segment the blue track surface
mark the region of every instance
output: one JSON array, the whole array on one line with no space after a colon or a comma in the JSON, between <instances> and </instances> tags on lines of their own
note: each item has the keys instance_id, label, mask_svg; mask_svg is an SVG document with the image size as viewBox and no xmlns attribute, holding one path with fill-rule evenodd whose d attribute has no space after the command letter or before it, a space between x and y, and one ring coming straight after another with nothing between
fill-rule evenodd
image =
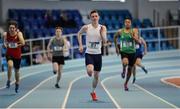
<instances>
[{"instance_id":1,"label":"blue track surface","mask_svg":"<svg viewBox=\"0 0 180 109\"><path fill-rule=\"evenodd\" d=\"M148 70L148 74L144 74L144 73L139 67L137 70L137 80L135 84L131 84L132 80L129 81L129 91L125 92L123 88L123 84L125 80L121 78L120 74L122 70L121 62L120 57L114 56L103 57L103 67L100 76L100 81L96 90L99 101L93 102L90 97L91 87L92 78L87 77L84 63L84 59L73 60L71 61L67 61L64 67L62 78L60 84L61 88L59 89L54 88L54 84L56 80L55 76L52 72L51 64L40 65L21 69L21 75L20 92L17 94L15 94L14 89L14 83L12 82L11 88L7 90L4 86L7 79L5 73L1 73L0 84L0 108L180 108L180 89L163 83L160 80L161 78L175 76L180 76L180 50L173 51L153 52L144 57L143 63Z\"/></svg>"}]
</instances>

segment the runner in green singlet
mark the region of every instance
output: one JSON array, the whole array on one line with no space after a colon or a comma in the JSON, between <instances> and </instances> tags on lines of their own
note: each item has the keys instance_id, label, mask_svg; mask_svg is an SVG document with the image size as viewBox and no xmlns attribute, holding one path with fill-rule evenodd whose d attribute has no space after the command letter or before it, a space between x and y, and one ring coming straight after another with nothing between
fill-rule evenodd
<instances>
[{"instance_id":1,"label":"runner in green singlet","mask_svg":"<svg viewBox=\"0 0 180 109\"><path fill-rule=\"evenodd\" d=\"M123 71L121 75L123 79L125 77L126 67L128 67L127 73L126 80L124 84L124 87L125 91L128 91L128 89L127 85L131 75L132 69L135 63L135 54L136 50L135 46L135 42L139 43L138 32L138 30L136 29L131 28L131 19L127 18L126 18L124 22L125 27L121 29L120 29L115 33L114 37L114 41L116 49L116 52L118 55L121 54L121 56L123 67ZM117 42L118 36L120 39L120 47L118 47Z\"/></svg>"}]
</instances>

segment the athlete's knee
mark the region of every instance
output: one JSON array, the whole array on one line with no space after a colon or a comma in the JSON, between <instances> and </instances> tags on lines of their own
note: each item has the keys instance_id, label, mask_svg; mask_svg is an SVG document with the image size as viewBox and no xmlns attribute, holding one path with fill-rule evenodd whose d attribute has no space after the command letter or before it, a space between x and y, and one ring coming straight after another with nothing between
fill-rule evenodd
<instances>
[{"instance_id":1,"label":"athlete's knee","mask_svg":"<svg viewBox=\"0 0 180 109\"><path fill-rule=\"evenodd\" d=\"M93 73L93 67L94 66L91 65L87 66L87 73Z\"/></svg>"},{"instance_id":2,"label":"athlete's knee","mask_svg":"<svg viewBox=\"0 0 180 109\"><path fill-rule=\"evenodd\" d=\"M15 69L15 73L19 73L19 69Z\"/></svg>"},{"instance_id":3,"label":"athlete's knee","mask_svg":"<svg viewBox=\"0 0 180 109\"><path fill-rule=\"evenodd\" d=\"M13 65L12 64L8 64L8 69L12 69L13 67Z\"/></svg>"},{"instance_id":4,"label":"athlete's knee","mask_svg":"<svg viewBox=\"0 0 180 109\"><path fill-rule=\"evenodd\" d=\"M125 57L125 59L123 59L123 65L128 65L128 61Z\"/></svg>"}]
</instances>

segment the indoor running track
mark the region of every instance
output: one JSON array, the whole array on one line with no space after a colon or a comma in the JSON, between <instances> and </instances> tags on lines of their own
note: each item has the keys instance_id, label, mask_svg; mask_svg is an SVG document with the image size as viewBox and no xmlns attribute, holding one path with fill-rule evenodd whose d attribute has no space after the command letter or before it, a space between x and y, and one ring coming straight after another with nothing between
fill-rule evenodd
<instances>
[{"instance_id":1,"label":"indoor running track","mask_svg":"<svg viewBox=\"0 0 180 109\"><path fill-rule=\"evenodd\" d=\"M6 89L4 85L5 85L7 79L5 73L0 73L0 108L180 108L180 88L165 84L160 79L167 77L180 76L180 50L171 50L173 51L152 52L145 56L142 63L145 65L148 70L148 74L145 74L139 67L137 70L137 79L135 84L132 84L132 78L129 82L129 91L124 91L123 87L124 79L121 78L120 74L122 70L121 62L119 57L115 55L111 56L103 57L103 65L102 70L100 76L100 81L96 90L97 95L99 100L95 102L91 100L90 95L92 78L88 77L85 70L84 59L79 59L70 61L66 61L63 72L62 78L60 84L61 88L57 90L54 86L56 77L53 73L51 64L39 65L31 67L21 68L21 76L20 91L17 95L14 90L14 81L13 81L10 89Z\"/></svg>"}]
</instances>

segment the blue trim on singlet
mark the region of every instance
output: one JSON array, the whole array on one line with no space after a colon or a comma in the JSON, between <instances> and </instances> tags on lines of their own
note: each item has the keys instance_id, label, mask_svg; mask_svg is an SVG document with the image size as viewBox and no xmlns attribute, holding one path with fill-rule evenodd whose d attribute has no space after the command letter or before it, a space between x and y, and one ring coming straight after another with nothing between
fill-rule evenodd
<instances>
[{"instance_id":1,"label":"blue trim on singlet","mask_svg":"<svg viewBox=\"0 0 180 109\"><path fill-rule=\"evenodd\" d=\"M136 46L138 44L139 46L139 48L136 48L136 54L140 55L143 54L144 50L143 44L142 43L137 43Z\"/></svg>"}]
</instances>

